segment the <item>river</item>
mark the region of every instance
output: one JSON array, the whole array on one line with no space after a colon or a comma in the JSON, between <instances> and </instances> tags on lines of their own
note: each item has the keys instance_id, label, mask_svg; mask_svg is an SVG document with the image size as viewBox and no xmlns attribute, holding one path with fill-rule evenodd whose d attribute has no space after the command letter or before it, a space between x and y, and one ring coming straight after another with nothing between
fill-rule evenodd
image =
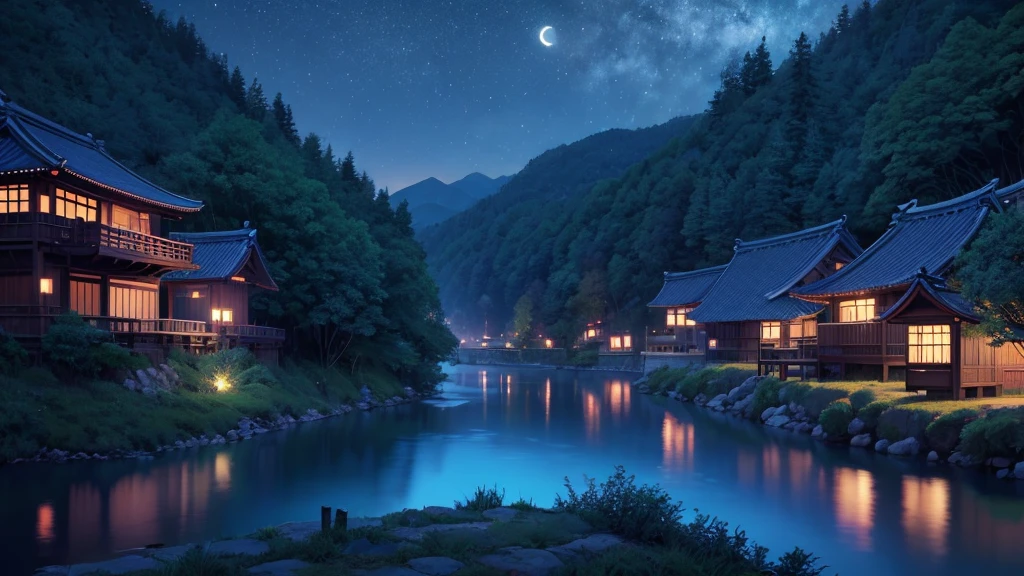
<instances>
[{"instance_id":1,"label":"river","mask_svg":"<svg viewBox=\"0 0 1024 576\"><path fill-rule=\"evenodd\" d=\"M80 461L62 465L24 464L0 468L0 562L7 574L27 573L37 566L105 558L120 550L156 543L173 544L247 533L261 526L318 518L320 505L347 508L351 516L372 516L406 508L450 504L483 484L505 487L508 501L524 496L543 506L551 505L567 474L580 487L585 474L603 480L620 463L641 482L659 483L688 508L719 516L771 549L773 557L797 545L816 554L833 569L825 573L888 575L927 574L1021 573L1024 569L1024 482L1005 483L979 472L881 456L865 450L823 445L807 437L770 429L702 409L633 393L627 374L524 368L457 366L443 389L446 398L304 424L232 445L177 451L150 460Z\"/></svg>"}]
</instances>

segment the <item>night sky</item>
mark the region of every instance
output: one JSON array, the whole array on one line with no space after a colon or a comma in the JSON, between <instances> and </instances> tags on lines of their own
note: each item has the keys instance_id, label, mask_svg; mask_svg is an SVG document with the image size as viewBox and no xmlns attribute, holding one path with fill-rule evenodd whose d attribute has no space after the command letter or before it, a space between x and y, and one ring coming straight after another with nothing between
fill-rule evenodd
<instances>
[{"instance_id":1,"label":"night sky","mask_svg":"<svg viewBox=\"0 0 1024 576\"><path fill-rule=\"evenodd\" d=\"M646 126L704 110L719 81L719 72L730 58L741 56L766 34L776 67L801 29L815 40L834 18L845 0L152 0L156 8L193 21L212 51L228 53L230 66L240 65L248 82L256 74L269 98L279 91L293 108L300 132L316 132L342 154L351 148L360 169L368 171L379 187L390 187L392 192L431 175L450 182L476 170L493 177L518 171L531 158L548 149L608 128ZM538 35L544 26L554 27L544 36L555 44L545 48Z\"/></svg>"}]
</instances>

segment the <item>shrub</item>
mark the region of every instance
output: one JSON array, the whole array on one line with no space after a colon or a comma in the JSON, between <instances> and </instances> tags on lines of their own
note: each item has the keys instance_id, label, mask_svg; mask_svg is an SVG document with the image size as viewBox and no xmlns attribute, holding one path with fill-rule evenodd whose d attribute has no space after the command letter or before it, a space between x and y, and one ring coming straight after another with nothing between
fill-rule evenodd
<instances>
[{"instance_id":1,"label":"shrub","mask_svg":"<svg viewBox=\"0 0 1024 576\"><path fill-rule=\"evenodd\" d=\"M269 526L258 529L255 534L255 537L257 540L266 541L272 540L279 537L281 534L279 529L275 526Z\"/></svg>"},{"instance_id":2,"label":"shrub","mask_svg":"<svg viewBox=\"0 0 1024 576\"><path fill-rule=\"evenodd\" d=\"M597 366L599 359L599 351L595 349L591 350L582 350L573 355L571 362L573 366L580 367L586 367Z\"/></svg>"},{"instance_id":3,"label":"shrub","mask_svg":"<svg viewBox=\"0 0 1024 576\"><path fill-rule=\"evenodd\" d=\"M862 408L857 412L856 416L866 424L866 429L874 431L877 428L879 419L882 413L894 405L893 401L885 400L879 400L870 403Z\"/></svg>"},{"instance_id":4,"label":"shrub","mask_svg":"<svg viewBox=\"0 0 1024 576\"><path fill-rule=\"evenodd\" d=\"M963 408L943 415L932 422L926 427L925 434L929 447L941 453L949 453L954 450L960 441L961 434L966 424L978 418L981 414L978 410L971 408Z\"/></svg>"},{"instance_id":5,"label":"shrub","mask_svg":"<svg viewBox=\"0 0 1024 576\"><path fill-rule=\"evenodd\" d=\"M849 398L852 406L855 412L860 412L862 409L876 400L876 393L870 389L861 389L850 394Z\"/></svg>"},{"instance_id":6,"label":"shrub","mask_svg":"<svg viewBox=\"0 0 1024 576\"><path fill-rule=\"evenodd\" d=\"M303 544L300 555L302 559L312 563L322 563L335 557L340 553L335 543L333 534L330 532L317 532L310 536Z\"/></svg>"},{"instance_id":7,"label":"shrub","mask_svg":"<svg viewBox=\"0 0 1024 576\"><path fill-rule=\"evenodd\" d=\"M624 466L615 466L615 474L597 488L593 479L585 478L587 489L580 495L574 490L569 479L565 477L566 499L556 494L555 509L576 514L592 524L642 543L666 543L677 537L680 532L681 505L672 501L671 497L657 485L636 487L634 475L626 475Z\"/></svg>"},{"instance_id":8,"label":"shrub","mask_svg":"<svg viewBox=\"0 0 1024 576\"><path fill-rule=\"evenodd\" d=\"M781 405L780 392L784 384L774 377L768 377L761 381L755 390L751 409L755 418L759 417L764 410L770 407Z\"/></svg>"},{"instance_id":9,"label":"shrub","mask_svg":"<svg viewBox=\"0 0 1024 576\"><path fill-rule=\"evenodd\" d=\"M824 387L815 387L798 403L806 409L807 413L810 418L820 418L821 413L830 405L834 402L847 399L847 391L839 389Z\"/></svg>"},{"instance_id":10,"label":"shrub","mask_svg":"<svg viewBox=\"0 0 1024 576\"><path fill-rule=\"evenodd\" d=\"M1024 419L1019 412L1008 410L998 410L989 413L986 417L975 420L966 424L961 433L961 442L960 447L962 452L977 459L985 459L989 457L1000 456L1014 458L1024 450Z\"/></svg>"},{"instance_id":11,"label":"shrub","mask_svg":"<svg viewBox=\"0 0 1024 576\"><path fill-rule=\"evenodd\" d=\"M524 512L532 511L538 509L538 508L534 503L532 498L528 501L521 497L518 500L508 505L508 507L521 511L526 511Z\"/></svg>"},{"instance_id":12,"label":"shrub","mask_svg":"<svg viewBox=\"0 0 1024 576\"><path fill-rule=\"evenodd\" d=\"M686 377L689 372L689 368L679 368L671 369L666 366L662 366L649 374L647 384L652 392L660 392L670 390L674 390L678 382L682 381Z\"/></svg>"},{"instance_id":13,"label":"shrub","mask_svg":"<svg viewBox=\"0 0 1024 576\"><path fill-rule=\"evenodd\" d=\"M466 499L465 503L455 501L454 506L457 510L462 510L483 511L503 506L505 491L503 488L499 494L496 484L492 489L485 486L478 487L473 497Z\"/></svg>"},{"instance_id":14,"label":"shrub","mask_svg":"<svg viewBox=\"0 0 1024 576\"><path fill-rule=\"evenodd\" d=\"M204 548L195 547L189 550L177 559L166 564L160 572L161 576L223 576L238 573L221 557L210 553Z\"/></svg>"},{"instance_id":15,"label":"shrub","mask_svg":"<svg viewBox=\"0 0 1024 576\"><path fill-rule=\"evenodd\" d=\"M65 375L73 378L79 376L94 377L104 368L93 350L105 343L111 343L112 338L110 333L98 329L85 322L78 314L73 312L59 315L42 338L42 350L45 358L52 366Z\"/></svg>"},{"instance_id":16,"label":"shrub","mask_svg":"<svg viewBox=\"0 0 1024 576\"><path fill-rule=\"evenodd\" d=\"M778 563L772 567L774 572L778 576L820 576L829 566L818 566L819 558L797 547L792 551L785 554L780 558Z\"/></svg>"},{"instance_id":17,"label":"shrub","mask_svg":"<svg viewBox=\"0 0 1024 576\"><path fill-rule=\"evenodd\" d=\"M779 392L779 399L780 403L787 403L794 402L798 404L802 404L806 397L812 392L813 388L810 384L803 382L787 382Z\"/></svg>"},{"instance_id":18,"label":"shrub","mask_svg":"<svg viewBox=\"0 0 1024 576\"><path fill-rule=\"evenodd\" d=\"M819 417L819 422L824 432L831 438L841 437L847 435L848 427L854 416L853 407L847 399L841 399L833 402L826 407L821 413Z\"/></svg>"},{"instance_id":19,"label":"shrub","mask_svg":"<svg viewBox=\"0 0 1024 576\"><path fill-rule=\"evenodd\" d=\"M933 419L933 414L925 410L895 407L891 407L883 412L878 418L877 435L892 442L899 441L909 437L914 437L920 440L925 439L925 432Z\"/></svg>"},{"instance_id":20,"label":"shrub","mask_svg":"<svg viewBox=\"0 0 1024 576\"><path fill-rule=\"evenodd\" d=\"M10 375L15 373L28 364L28 353L20 343L12 336L6 333L0 327L0 374Z\"/></svg>"},{"instance_id":21,"label":"shrub","mask_svg":"<svg viewBox=\"0 0 1024 576\"><path fill-rule=\"evenodd\" d=\"M91 349L92 358L97 363L101 374L112 375L119 371L126 370L133 371L150 367L150 362L146 357L134 353L127 348L111 342L104 342Z\"/></svg>"},{"instance_id":22,"label":"shrub","mask_svg":"<svg viewBox=\"0 0 1024 576\"><path fill-rule=\"evenodd\" d=\"M714 369L714 373L710 377L701 391L710 397L729 392L733 389L739 386L750 377L755 375L755 372L733 367L721 369Z\"/></svg>"}]
</instances>

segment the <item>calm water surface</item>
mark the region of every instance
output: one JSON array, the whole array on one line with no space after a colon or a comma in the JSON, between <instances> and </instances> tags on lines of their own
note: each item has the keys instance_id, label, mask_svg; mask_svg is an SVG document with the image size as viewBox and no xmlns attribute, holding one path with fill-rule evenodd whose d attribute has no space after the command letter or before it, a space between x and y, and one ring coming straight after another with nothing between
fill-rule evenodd
<instances>
[{"instance_id":1,"label":"calm water surface","mask_svg":"<svg viewBox=\"0 0 1024 576\"><path fill-rule=\"evenodd\" d=\"M347 508L354 517L430 505L449 505L483 483L503 485L509 498L532 497L537 504L550 506L566 475L579 484L585 474L603 479L620 463L641 482L659 483L687 506L725 519L777 554L798 545L815 553L841 574L885 575L1015 573L1024 572L1024 482L1004 484L979 473L878 456L868 451L825 446L806 437L773 430L695 408L631 393L628 374L462 366L447 369L453 375L445 387L444 399L301 425L235 445L175 452L149 461L76 462L63 465L19 465L0 468L0 558L7 563L0 573L22 574L40 565L101 559L121 550L159 542L172 544L251 532L254 528L296 520L316 520L321 504Z\"/></svg>"}]
</instances>

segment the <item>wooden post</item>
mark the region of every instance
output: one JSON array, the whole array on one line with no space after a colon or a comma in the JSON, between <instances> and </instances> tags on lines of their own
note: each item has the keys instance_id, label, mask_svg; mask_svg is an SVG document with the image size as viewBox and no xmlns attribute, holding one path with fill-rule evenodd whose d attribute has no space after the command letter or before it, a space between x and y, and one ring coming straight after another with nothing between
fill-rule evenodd
<instances>
[{"instance_id":1,"label":"wooden post","mask_svg":"<svg viewBox=\"0 0 1024 576\"><path fill-rule=\"evenodd\" d=\"M330 531L331 527L331 507L327 506L321 506L321 523L322 531L326 533Z\"/></svg>"},{"instance_id":2,"label":"wooden post","mask_svg":"<svg viewBox=\"0 0 1024 576\"><path fill-rule=\"evenodd\" d=\"M347 510L337 509L335 515L334 530L343 532L347 531L347 523L348 515Z\"/></svg>"},{"instance_id":3,"label":"wooden post","mask_svg":"<svg viewBox=\"0 0 1024 576\"><path fill-rule=\"evenodd\" d=\"M881 339L882 373L881 382L888 382L889 376L887 341L888 323L886 320L881 323Z\"/></svg>"}]
</instances>

